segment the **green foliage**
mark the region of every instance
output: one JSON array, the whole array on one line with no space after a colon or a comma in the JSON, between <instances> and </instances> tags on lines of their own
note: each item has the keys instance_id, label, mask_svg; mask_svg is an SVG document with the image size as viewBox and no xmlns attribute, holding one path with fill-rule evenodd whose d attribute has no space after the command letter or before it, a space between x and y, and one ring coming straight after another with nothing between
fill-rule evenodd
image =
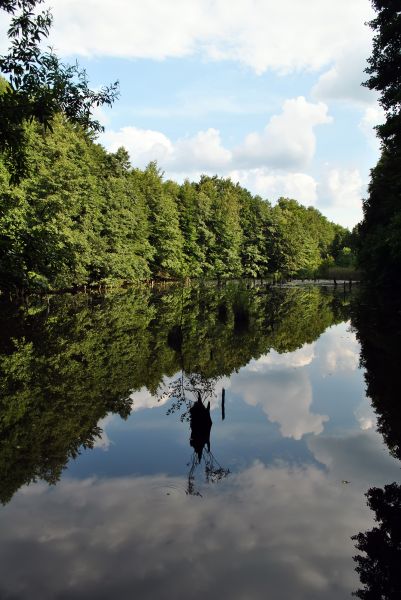
<instances>
[{"instance_id":1,"label":"green foliage","mask_svg":"<svg viewBox=\"0 0 401 600\"><path fill-rule=\"evenodd\" d=\"M210 278L219 280L242 277L261 278L275 275L312 277L333 254L341 263L352 264L352 257L341 249L351 244L350 232L331 223L316 210L299 205L295 200L281 199L275 207L227 179L203 176L198 183L165 181L156 163L150 163L145 170L132 169L126 149L120 148L114 153L108 153L92 140L92 135L60 114L53 118L51 131L45 133L36 122L24 125L24 152L30 172L17 183L12 183L6 154L0 155L0 289L39 291L67 289L87 285L137 282L152 279Z\"/></svg>"},{"instance_id":2,"label":"green foliage","mask_svg":"<svg viewBox=\"0 0 401 600\"><path fill-rule=\"evenodd\" d=\"M372 0L372 5L378 15L369 23L375 33L373 41L373 49L372 54L368 59L368 65L366 72L370 77L364 84L367 88L377 90L380 94L379 101L386 113L386 123L377 127L378 132L385 145L389 148L399 150L401 139L401 55L399 50L401 46L401 14L398 0Z\"/></svg>"},{"instance_id":3,"label":"green foliage","mask_svg":"<svg viewBox=\"0 0 401 600\"><path fill-rule=\"evenodd\" d=\"M273 210L276 227L276 239L273 248L273 256L274 270L283 274L287 277L299 274L304 277L311 277L320 265L322 255L319 249L319 239L316 234L318 230L309 216L316 217L314 213L299 204L294 200L280 198L277 205Z\"/></svg>"},{"instance_id":4,"label":"green foliage","mask_svg":"<svg viewBox=\"0 0 401 600\"><path fill-rule=\"evenodd\" d=\"M269 241L272 237L273 229L273 218L270 204L257 196L253 197L247 190L240 189L240 222L242 226L243 234L243 242L241 246L241 254L242 272L245 277L255 278L266 276L269 272L270 254Z\"/></svg>"},{"instance_id":5,"label":"green foliage","mask_svg":"<svg viewBox=\"0 0 401 600\"><path fill-rule=\"evenodd\" d=\"M401 270L401 207L400 203L401 191L401 144L398 151L391 151L384 147L381 158L376 166L371 172L371 179L369 187L369 197L364 203L364 219L359 227L360 242L359 257L359 262L371 281L381 285L391 284L396 286L400 285L399 274Z\"/></svg>"},{"instance_id":6,"label":"green foliage","mask_svg":"<svg viewBox=\"0 0 401 600\"><path fill-rule=\"evenodd\" d=\"M131 282L150 278L150 269L149 264L155 252L149 241L149 226L144 198L139 192L135 175L131 170L128 153L121 147L115 154L106 155L102 149L98 148L103 164L102 175L98 184L101 190L100 196L100 214L99 218L100 230L96 243L98 249L92 260L91 280L99 280L105 282L109 282L115 279Z\"/></svg>"},{"instance_id":7,"label":"green foliage","mask_svg":"<svg viewBox=\"0 0 401 600\"><path fill-rule=\"evenodd\" d=\"M183 271L183 240L179 225L179 217L175 189L171 186L163 184L162 175L155 162L151 162L144 172L135 170L136 188L143 198L149 220L149 241L154 251L150 266L154 275L159 278L179 277Z\"/></svg>"},{"instance_id":8,"label":"green foliage","mask_svg":"<svg viewBox=\"0 0 401 600\"><path fill-rule=\"evenodd\" d=\"M239 218L240 205L236 186L229 180L225 180L214 177L202 176L197 188L198 193L203 201L199 206L203 209L204 221L208 234L205 238L206 254L205 261L207 266L206 275L219 278L241 276L241 268L240 250L242 238L242 231Z\"/></svg>"}]
</instances>

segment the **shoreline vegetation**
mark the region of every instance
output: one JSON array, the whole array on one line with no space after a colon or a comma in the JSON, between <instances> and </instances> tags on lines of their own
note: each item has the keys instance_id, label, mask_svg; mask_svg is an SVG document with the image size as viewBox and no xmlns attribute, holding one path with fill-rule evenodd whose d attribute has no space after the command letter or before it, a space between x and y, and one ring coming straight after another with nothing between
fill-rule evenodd
<instances>
[{"instance_id":1,"label":"shoreline vegetation","mask_svg":"<svg viewBox=\"0 0 401 600\"><path fill-rule=\"evenodd\" d=\"M233 284L245 287L246 289L259 288L272 289L276 288L313 287L331 288L343 287L344 291L364 282L362 275L358 270L343 270L334 271L326 277L305 278L301 279L297 278L284 279L280 277L244 279L195 279L191 278L181 279L150 280L133 282L116 281L106 284L92 284L73 287L49 290L28 290L22 291L0 290L0 299L8 298L11 302L15 300L25 300L29 297L47 298L54 296L88 294L106 294L137 289L147 289L168 290L179 287L186 288L190 287L217 288L224 288Z\"/></svg>"},{"instance_id":2,"label":"shoreline vegetation","mask_svg":"<svg viewBox=\"0 0 401 600\"><path fill-rule=\"evenodd\" d=\"M341 226L331 222L313 207L306 207L291 199L281 197L275 205L227 179L203 175L198 183L187 181L180 185L164 178L156 163L152 162L143 170L131 167L129 156L124 147L111 154L94 141L94 137L78 125L72 125L62 114L54 117L52 130L45 133L36 122L25 125L24 151L29 168L18 183L13 183L6 155L0 155L0 290L20 295L132 284L144 282L195 279L270 279L274 280L332 278L356 279L355 235Z\"/></svg>"}]
</instances>

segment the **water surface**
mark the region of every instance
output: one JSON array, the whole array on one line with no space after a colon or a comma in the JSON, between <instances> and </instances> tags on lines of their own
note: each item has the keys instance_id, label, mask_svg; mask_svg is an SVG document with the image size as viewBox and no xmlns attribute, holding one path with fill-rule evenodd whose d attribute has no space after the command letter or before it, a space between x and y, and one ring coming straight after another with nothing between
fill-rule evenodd
<instances>
[{"instance_id":1,"label":"water surface","mask_svg":"<svg viewBox=\"0 0 401 600\"><path fill-rule=\"evenodd\" d=\"M11 598L197 598L280 599L347 598L360 586L352 557L357 553L351 536L372 529L374 513L366 506L366 491L399 480L400 469L396 449L386 446L396 433L373 410L360 364L361 338L364 346L364 363L369 360L372 336L360 326L364 306L350 290L316 287L274 288L233 284L218 288L211 285L157 290L141 289L100 296L83 295L55 297L48 302L31 300L23 306L2 303L0 453L0 598ZM210 406L211 430L190 420L190 408L198 401Z\"/></svg>"}]
</instances>

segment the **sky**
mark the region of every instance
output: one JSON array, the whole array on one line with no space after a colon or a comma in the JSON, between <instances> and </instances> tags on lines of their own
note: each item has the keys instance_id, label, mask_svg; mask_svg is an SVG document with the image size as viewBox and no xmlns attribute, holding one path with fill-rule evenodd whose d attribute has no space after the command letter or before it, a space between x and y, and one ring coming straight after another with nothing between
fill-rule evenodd
<instances>
[{"instance_id":1,"label":"sky","mask_svg":"<svg viewBox=\"0 0 401 600\"><path fill-rule=\"evenodd\" d=\"M111 152L123 145L129 152L133 166L142 168L155 159L167 178L181 182L186 178L196 181L202 173L227 177L274 203L281 196L292 197L307 206L314 206L330 219L347 227L353 227L362 217L362 199L366 194L370 169L378 162L379 146L373 127L384 119L375 93L360 85L366 78L364 71L371 49L372 31L366 24L374 14L369 0L234 0L113 0L51 0L54 22L49 42L65 62L77 61L87 70L91 86L96 88L119 79L121 95L111 110L101 109L95 113L106 129L98 140Z\"/></svg>"}]
</instances>

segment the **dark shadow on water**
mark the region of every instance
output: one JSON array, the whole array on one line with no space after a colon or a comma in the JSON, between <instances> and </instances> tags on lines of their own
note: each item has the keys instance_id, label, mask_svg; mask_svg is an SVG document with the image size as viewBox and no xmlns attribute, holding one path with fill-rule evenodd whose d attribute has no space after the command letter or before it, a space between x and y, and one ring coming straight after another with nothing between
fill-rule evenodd
<instances>
[{"instance_id":1,"label":"dark shadow on water","mask_svg":"<svg viewBox=\"0 0 401 600\"><path fill-rule=\"evenodd\" d=\"M199 394L197 401L193 403L190 409L190 428L191 432L190 439L190 444L194 451L191 458L190 464L190 469L188 474L187 495L191 495L202 496L195 486L195 472L198 466L203 464L206 483L215 483L228 476L230 471L221 466L211 451L210 436L212 425L212 421L210 415L210 401L205 407Z\"/></svg>"},{"instance_id":2,"label":"dark shadow on water","mask_svg":"<svg viewBox=\"0 0 401 600\"><path fill-rule=\"evenodd\" d=\"M220 465L211 450L211 437L212 421L210 413L210 400L216 398L215 388L218 378L209 379L198 373L188 374L181 370L180 375L168 384L167 388L159 396L159 401L170 397L171 401L166 414L171 415L178 412L181 421L189 421L190 429L190 445L193 450L188 466L190 467L187 479L186 495L202 496L195 482L195 474L203 470L205 483L215 483L228 476L230 471ZM225 418L225 391L223 387L221 408Z\"/></svg>"},{"instance_id":3,"label":"dark shadow on water","mask_svg":"<svg viewBox=\"0 0 401 600\"><path fill-rule=\"evenodd\" d=\"M401 365L401 303L397 295L364 290L355 298L351 309L352 323L361 346L361 364L365 369L366 390L377 417L378 430L382 435L391 455L401 460L401 401L399 393L399 376ZM401 483L393 482L381 488L371 487L366 494L368 507L373 511L377 525L370 530L358 534L353 537L357 550L361 553L354 557L356 567L362 586L353 595L364 600L400 600L401 594Z\"/></svg>"},{"instance_id":4,"label":"dark shadow on water","mask_svg":"<svg viewBox=\"0 0 401 600\"><path fill-rule=\"evenodd\" d=\"M205 408L199 393L196 403L195 401L189 410L190 416L190 430L191 428L190 444L194 449L199 461L200 461L205 445L207 448L210 453L210 433L212 425L212 421L210 415L210 400Z\"/></svg>"}]
</instances>

